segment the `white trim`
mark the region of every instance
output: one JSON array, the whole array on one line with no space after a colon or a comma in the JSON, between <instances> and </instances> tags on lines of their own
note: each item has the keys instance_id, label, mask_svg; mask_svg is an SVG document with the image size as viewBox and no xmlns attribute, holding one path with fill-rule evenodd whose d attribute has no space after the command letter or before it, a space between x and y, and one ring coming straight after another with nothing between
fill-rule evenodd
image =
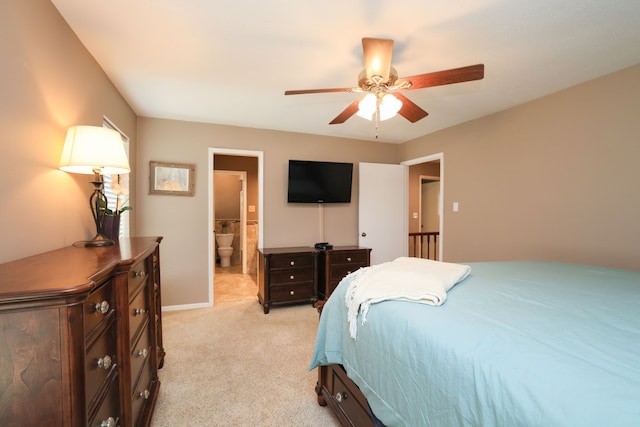
<instances>
[{"instance_id":1,"label":"white trim","mask_svg":"<svg viewBox=\"0 0 640 427\"><path fill-rule=\"evenodd\" d=\"M445 243L444 234L444 181L445 177L444 170L444 153L441 152L401 162L402 165L410 166L433 161L438 160L440 161L440 189L439 212L440 217L439 220L439 231L440 235L439 248L439 260L444 261L443 255L444 241ZM410 188L408 182L406 188Z\"/></svg>"},{"instance_id":2,"label":"white trim","mask_svg":"<svg viewBox=\"0 0 640 427\"><path fill-rule=\"evenodd\" d=\"M214 154L220 154L236 156L257 157L258 161L258 247L263 247L264 227L264 206L263 202L264 196L264 152L260 151L208 147L208 261L209 275L208 298L208 306L214 306L214 294L213 290L214 282L215 266L214 262L215 248L213 233L214 229L213 219L214 215L213 206L214 159Z\"/></svg>"},{"instance_id":3,"label":"white trim","mask_svg":"<svg viewBox=\"0 0 640 427\"><path fill-rule=\"evenodd\" d=\"M178 311L185 310L189 310L206 308L210 308L212 305L208 303L199 303L195 304L186 304L180 305L162 306L162 312Z\"/></svg>"}]
</instances>

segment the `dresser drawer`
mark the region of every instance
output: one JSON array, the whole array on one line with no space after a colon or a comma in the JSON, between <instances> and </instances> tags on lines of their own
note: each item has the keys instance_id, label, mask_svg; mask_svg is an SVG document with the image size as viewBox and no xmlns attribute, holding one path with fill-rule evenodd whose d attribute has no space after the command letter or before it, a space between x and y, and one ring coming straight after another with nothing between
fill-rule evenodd
<instances>
[{"instance_id":1,"label":"dresser drawer","mask_svg":"<svg viewBox=\"0 0 640 427\"><path fill-rule=\"evenodd\" d=\"M368 250L356 250L352 251L334 251L331 255L330 262L332 266L336 266L342 264L351 264L359 266L364 266L368 265L369 259L369 255Z\"/></svg>"},{"instance_id":2,"label":"dresser drawer","mask_svg":"<svg viewBox=\"0 0 640 427\"><path fill-rule=\"evenodd\" d=\"M129 272L128 279L128 283L129 295L133 294L138 288L146 279L149 275L148 267L146 260L141 260L132 266Z\"/></svg>"},{"instance_id":3,"label":"dresser drawer","mask_svg":"<svg viewBox=\"0 0 640 427\"><path fill-rule=\"evenodd\" d=\"M86 383L85 392L86 401L89 407L93 407L97 399L99 390L103 388L105 381L112 372L116 370L116 337L117 333L116 324L113 317L109 320L109 324L95 340L89 346L86 351L85 366Z\"/></svg>"},{"instance_id":4,"label":"dresser drawer","mask_svg":"<svg viewBox=\"0 0 640 427\"><path fill-rule=\"evenodd\" d=\"M115 306L114 299L114 287L113 280L109 280L97 290L93 292L83 304L84 316L84 329L85 337L89 336L100 323L113 311Z\"/></svg>"},{"instance_id":5,"label":"dresser drawer","mask_svg":"<svg viewBox=\"0 0 640 427\"><path fill-rule=\"evenodd\" d=\"M132 347L131 358L131 373L132 383L135 384L138 380L141 373L141 369L147 359L151 356L150 335L150 331L148 326L145 322L145 328L136 344Z\"/></svg>"},{"instance_id":6,"label":"dresser drawer","mask_svg":"<svg viewBox=\"0 0 640 427\"><path fill-rule=\"evenodd\" d=\"M134 387L134 391L132 397L133 422L136 426L141 413L147 401L151 395L151 383L152 379L151 370L151 365L147 357L146 363L144 363L140 377L136 387Z\"/></svg>"},{"instance_id":7,"label":"dresser drawer","mask_svg":"<svg viewBox=\"0 0 640 427\"><path fill-rule=\"evenodd\" d=\"M293 301L303 299L310 299L314 297L314 287L312 282L304 283L293 284L289 286L285 285L271 286L271 300L280 302Z\"/></svg>"},{"instance_id":8,"label":"dresser drawer","mask_svg":"<svg viewBox=\"0 0 640 427\"><path fill-rule=\"evenodd\" d=\"M304 282L309 281L313 281L313 269L309 268L298 268L296 269L292 269L276 271L271 272L270 279L271 285L279 285L283 284Z\"/></svg>"},{"instance_id":9,"label":"dresser drawer","mask_svg":"<svg viewBox=\"0 0 640 427\"><path fill-rule=\"evenodd\" d=\"M121 413L119 404L118 393L118 377L116 373L113 377L109 385L109 388L105 396L97 410L89 422L88 426L95 427L102 427L108 425L109 422L113 422L112 426L119 426L120 422L119 418Z\"/></svg>"},{"instance_id":10,"label":"dresser drawer","mask_svg":"<svg viewBox=\"0 0 640 427\"><path fill-rule=\"evenodd\" d=\"M129 309L130 340L134 340L138 334L144 322L149 316L149 308L147 298L147 289L146 287L139 290L139 291L133 298L130 304Z\"/></svg>"},{"instance_id":11,"label":"dresser drawer","mask_svg":"<svg viewBox=\"0 0 640 427\"><path fill-rule=\"evenodd\" d=\"M314 259L312 254L292 254L272 255L271 258L270 267L273 271L273 269L286 269L294 267L313 267L314 263Z\"/></svg>"},{"instance_id":12,"label":"dresser drawer","mask_svg":"<svg viewBox=\"0 0 640 427\"><path fill-rule=\"evenodd\" d=\"M331 369L332 380L331 378L332 390L329 390L332 400L337 404L341 411L349 415L350 420L357 426L374 426L367 407L366 401L360 390L354 384L352 388L347 387L340 374L344 375L344 373Z\"/></svg>"},{"instance_id":13,"label":"dresser drawer","mask_svg":"<svg viewBox=\"0 0 640 427\"><path fill-rule=\"evenodd\" d=\"M364 266L365 265L358 265L352 264L354 265L339 265L331 267L330 276L330 281L336 283L338 282L347 275L355 271Z\"/></svg>"}]
</instances>

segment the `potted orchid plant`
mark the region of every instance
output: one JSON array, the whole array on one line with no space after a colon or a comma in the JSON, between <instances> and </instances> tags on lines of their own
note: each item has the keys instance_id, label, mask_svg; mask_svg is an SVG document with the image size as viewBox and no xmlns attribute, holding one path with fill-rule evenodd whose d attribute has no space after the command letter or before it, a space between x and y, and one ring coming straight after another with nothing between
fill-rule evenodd
<instances>
[{"instance_id":1,"label":"potted orchid plant","mask_svg":"<svg viewBox=\"0 0 640 427\"><path fill-rule=\"evenodd\" d=\"M127 175L111 175L111 192L116 195L116 206L114 211L103 203L101 207L104 211L103 224L103 232L105 236L112 240L117 241L119 237L120 221L120 215L125 212L134 209L130 206L124 206L128 200L128 186L126 183Z\"/></svg>"}]
</instances>

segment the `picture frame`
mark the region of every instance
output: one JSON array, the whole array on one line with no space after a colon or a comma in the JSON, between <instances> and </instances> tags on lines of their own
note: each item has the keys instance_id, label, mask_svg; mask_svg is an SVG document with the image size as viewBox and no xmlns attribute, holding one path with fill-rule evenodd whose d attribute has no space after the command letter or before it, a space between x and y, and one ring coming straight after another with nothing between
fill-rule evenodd
<instances>
[{"instance_id":1,"label":"picture frame","mask_svg":"<svg viewBox=\"0 0 640 427\"><path fill-rule=\"evenodd\" d=\"M154 161L150 161L149 172L149 194L183 196L194 196L194 186L195 164L189 164L169 163Z\"/></svg>"}]
</instances>

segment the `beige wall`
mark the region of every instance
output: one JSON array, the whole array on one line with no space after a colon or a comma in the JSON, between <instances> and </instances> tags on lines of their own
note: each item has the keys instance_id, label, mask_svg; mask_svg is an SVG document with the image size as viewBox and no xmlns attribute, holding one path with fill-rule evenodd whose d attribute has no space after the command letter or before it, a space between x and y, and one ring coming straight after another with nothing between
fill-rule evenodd
<instances>
[{"instance_id":1,"label":"beige wall","mask_svg":"<svg viewBox=\"0 0 640 427\"><path fill-rule=\"evenodd\" d=\"M225 155L216 154L214 157L214 170L239 171L243 171L247 173L246 186L247 190L246 199L247 208L252 205L254 208L254 212L251 212L247 209L246 216L247 221L257 221L259 213L258 184L258 159L254 157ZM225 216L216 215L216 217L225 218ZM218 184L216 184L216 193L218 190Z\"/></svg>"},{"instance_id":2,"label":"beige wall","mask_svg":"<svg viewBox=\"0 0 640 427\"><path fill-rule=\"evenodd\" d=\"M400 147L402 161L440 152L444 152L444 261L470 261L516 259L538 259L585 263L640 270L640 143L640 64L632 67L517 107L409 142ZM452 213L452 203L458 201L460 209L458 213Z\"/></svg>"},{"instance_id":3,"label":"beige wall","mask_svg":"<svg viewBox=\"0 0 640 427\"><path fill-rule=\"evenodd\" d=\"M49 1L14 1L0 1L0 128L2 132L0 143L0 198L1 202L0 233L0 263L69 245L76 241L92 238L95 233L88 202L92 189L89 175L68 174L57 169L66 131L69 126L82 124L102 126L103 114L108 117L131 138L131 152L135 154L136 132L136 116ZM135 184L135 172L131 178ZM136 214L134 209L132 223Z\"/></svg>"},{"instance_id":4,"label":"beige wall","mask_svg":"<svg viewBox=\"0 0 640 427\"><path fill-rule=\"evenodd\" d=\"M179 163L192 163L196 165L194 197L180 197L148 195L147 183L139 182L137 203L139 216L138 233L144 235L165 235L162 246L163 301L164 305L182 305L206 302L208 297L208 245L207 218L209 205L208 160L208 148L228 148L263 152L264 166L264 247L309 246L320 240L319 210L317 205L292 205L287 203L288 159L301 159L354 162L354 194L350 205L327 205L324 209L324 221L325 239L336 245L357 244L357 210L358 162L398 163L397 145L218 125L148 118L138 118L138 133L139 143L137 167L142 175L147 174L149 160Z\"/></svg>"},{"instance_id":5,"label":"beige wall","mask_svg":"<svg viewBox=\"0 0 640 427\"><path fill-rule=\"evenodd\" d=\"M325 207L325 239L337 245L357 243L358 161L393 163L443 152L445 188L444 247L445 261L467 261L532 258L597 264L640 270L640 199L638 195L640 147L640 65L500 113L442 131L399 146L387 144L233 127L137 117L48 1L0 1L0 53L3 78L0 82L0 124L3 130L0 158L2 208L0 262L21 258L92 237L94 231L87 202L91 191L88 176L67 174L57 169L66 128L78 124L100 125L105 114L131 138L133 233L139 235L162 235L163 301L166 306L206 302L208 294L208 147L262 151L264 155L264 246L310 245L320 239L318 207L286 204L287 160L302 159L355 162L353 204ZM149 160L196 164L195 197L148 196ZM460 213L450 212L453 201L460 202Z\"/></svg>"}]
</instances>

